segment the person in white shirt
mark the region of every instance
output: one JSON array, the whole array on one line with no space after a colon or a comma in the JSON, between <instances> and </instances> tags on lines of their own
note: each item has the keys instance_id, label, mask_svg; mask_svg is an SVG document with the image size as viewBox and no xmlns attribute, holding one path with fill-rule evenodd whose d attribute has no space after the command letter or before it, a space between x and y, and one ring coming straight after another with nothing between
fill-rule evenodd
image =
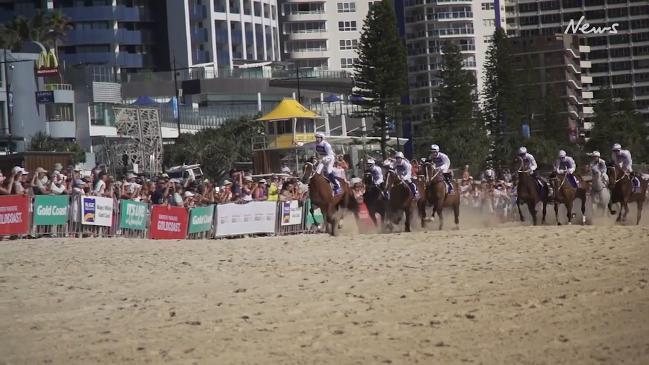
<instances>
[{"instance_id":1,"label":"person in white shirt","mask_svg":"<svg viewBox=\"0 0 649 365\"><path fill-rule=\"evenodd\" d=\"M368 172L371 176L373 184L380 187L382 186L384 180L383 176L383 172L381 168L380 167L376 165L375 160L371 158L367 160L367 166Z\"/></svg>"},{"instance_id":2,"label":"person in white shirt","mask_svg":"<svg viewBox=\"0 0 649 365\"><path fill-rule=\"evenodd\" d=\"M452 185L452 174L450 171L451 162L449 157L444 153L440 152L440 147L434 143L431 147L431 151L430 160L436 168L440 170L443 174L444 179L448 187L449 194L451 193L453 188Z\"/></svg>"},{"instance_id":3,"label":"person in white shirt","mask_svg":"<svg viewBox=\"0 0 649 365\"><path fill-rule=\"evenodd\" d=\"M593 151L591 155L592 155L592 159L590 163L591 173L592 171L593 176L598 175L600 176L605 186L608 185L609 179L607 173L607 169L606 162L602 159L599 151Z\"/></svg>"},{"instance_id":4,"label":"person in white shirt","mask_svg":"<svg viewBox=\"0 0 649 365\"><path fill-rule=\"evenodd\" d=\"M613 163L623 171L624 173L630 177L633 184L634 192L640 187L640 182L637 176L634 174L632 166L632 158L631 154L629 150L622 149L621 144L615 143L612 148L612 154L611 158Z\"/></svg>"},{"instance_id":5,"label":"person in white shirt","mask_svg":"<svg viewBox=\"0 0 649 365\"><path fill-rule=\"evenodd\" d=\"M573 158L567 155L567 154L564 150L560 150L558 154L558 159L554 163L554 172L557 174L567 174L566 178L567 178L573 188L577 188L577 181L574 173L576 170L576 164Z\"/></svg>"},{"instance_id":6,"label":"person in white shirt","mask_svg":"<svg viewBox=\"0 0 649 365\"><path fill-rule=\"evenodd\" d=\"M412 170L412 166L408 160L404 158L404 154L399 150L395 155L394 169L403 181L407 183L413 195L417 200L418 196L418 192L416 186L412 181L412 175L411 177Z\"/></svg>"}]
</instances>

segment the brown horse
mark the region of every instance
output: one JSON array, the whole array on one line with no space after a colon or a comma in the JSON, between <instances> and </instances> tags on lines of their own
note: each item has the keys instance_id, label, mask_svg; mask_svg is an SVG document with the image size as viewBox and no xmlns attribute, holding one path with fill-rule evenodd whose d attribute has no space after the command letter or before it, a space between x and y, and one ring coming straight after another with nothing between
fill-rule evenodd
<instances>
[{"instance_id":1,"label":"brown horse","mask_svg":"<svg viewBox=\"0 0 649 365\"><path fill-rule=\"evenodd\" d=\"M338 213L339 208L347 208L353 211L357 217L358 211L358 205L348 184L343 179L338 179L342 192L334 196L332 188L329 181L322 175L314 172L314 165L308 161L304 166L302 181L309 184L309 197L311 201L310 210L311 214L315 221L314 210L314 206L319 207L326 221L326 231L334 236L336 228L340 228L340 220L341 216Z\"/></svg>"},{"instance_id":2,"label":"brown horse","mask_svg":"<svg viewBox=\"0 0 649 365\"><path fill-rule=\"evenodd\" d=\"M533 177L529 171L523 171L523 159L517 156L514 160L513 165L514 169L518 172L517 191L517 195L516 204L518 209L521 223L525 221L520 206L522 202L526 203L533 220L533 225L537 225L536 206L540 201L542 204L542 223L544 225L547 211L548 198L547 195L542 195L539 191L537 182L535 177ZM547 183L544 183L544 187L547 192Z\"/></svg>"},{"instance_id":3,"label":"brown horse","mask_svg":"<svg viewBox=\"0 0 649 365\"><path fill-rule=\"evenodd\" d=\"M640 191L635 193L633 191L633 184L629 175L624 173L619 167L615 166L616 167L609 167L607 171L610 178L609 185L611 192L611 198L608 204L608 207L611 214L617 214L612 208L612 204L616 203L620 203L621 207L616 222L622 222L626 221L626 216L629 210L628 203L633 202L637 202L637 216L636 225L640 222L642 213L643 205L645 199L648 186L648 181L640 178Z\"/></svg>"},{"instance_id":4,"label":"brown horse","mask_svg":"<svg viewBox=\"0 0 649 365\"><path fill-rule=\"evenodd\" d=\"M441 170L437 169L430 163L425 163L426 178L427 182L425 188L425 197L423 204L419 204L419 211L422 229L425 227L425 219L426 213L425 209L427 204L433 206L433 217L437 213L439 220L439 229L443 229L443 208L448 207L453 208L454 216L455 228L459 229L459 219L460 197L459 188L457 183L453 182L453 194L448 194L448 188Z\"/></svg>"},{"instance_id":5,"label":"brown horse","mask_svg":"<svg viewBox=\"0 0 649 365\"><path fill-rule=\"evenodd\" d=\"M414 198L409 186L394 170L390 170L386 173L385 184L385 188L389 193L389 197L385 217L386 218L385 222L388 229L392 229L392 224L399 224L404 213L405 215L405 231L410 233L410 222Z\"/></svg>"},{"instance_id":6,"label":"brown horse","mask_svg":"<svg viewBox=\"0 0 649 365\"><path fill-rule=\"evenodd\" d=\"M380 215L382 222L385 218L385 216L387 201L381 187L374 184L372 177L370 173L365 173L364 178L365 192L363 195L363 200L365 203L372 221L376 227L378 227L378 223L376 219L376 213Z\"/></svg>"},{"instance_id":7,"label":"brown horse","mask_svg":"<svg viewBox=\"0 0 649 365\"><path fill-rule=\"evenodd\" d=\"M586 217L585 213L586 207L586 191L581 188L573 188L567 180L568 174L552 174L550 179L554 192L554 197L553 201L555 214L557 225L561 225L558 215L559 205L563 203L566 207L568 220L568 224L571 224L572 219L574 216L572 212L573 204L575 199L578 198L581 200L582 224L586 224Z\"/></svg>"}]
</instances>

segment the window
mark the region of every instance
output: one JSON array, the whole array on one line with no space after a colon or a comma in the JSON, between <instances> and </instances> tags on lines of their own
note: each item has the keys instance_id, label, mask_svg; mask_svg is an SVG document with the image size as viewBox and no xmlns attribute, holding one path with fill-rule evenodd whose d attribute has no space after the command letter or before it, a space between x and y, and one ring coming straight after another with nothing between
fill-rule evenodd
<instances>
[{"instance_id":1,"label":"window","mask_svg":"<svg viewBox=\"0 0 649 365\"><path fill-rule=\"evenodd\" d=\"M482 10L493 10L494 8L494 4L492 3L482 3L481 6L482 6Z\"/></svg>"},{"instance_id":2,"label":"window","mask_svg":"<svg viewBox=\"0 0 649 365\"><path fill-rule=\"evenodd\" d=\"M358 58L341 58L341 68L345 69L346 68L353 68L353 67L356 62L358 62Z\"/></svg>"},{"instance_id":3,"label":"window","mask_svg":"<svg viewBox=\"0 0 649 365\"><path fill-rule=\"evenodd\" d=\"M547 2L542 2L540 3L540 7L542 11L551 10L556 10L560 8L560 4L559 1L545 1Z\"/></svg>"},{"instance_id":4,"label":"window","mask_svg":"<svg viewBox=\"0 0 649 365\"><path fill-rule=\"evenodd\" d=\"M46 115L47 121L51 122L64 121L74 121L73 108L73 104L65 103L54 103L50 104L46 104Z\"/></svg>"},{"instance_id":5,"label":"window","mask_svg":"<svg viewBox=\"0 0 649 365\"><path fill-rule=\"evenodd\" d=\"M296 40L294 41L290 41L286 43L284 48L286 52L298 52L321 51L327 51L327 40Z\"/></svg>"},{"instance_id":6,"label":"window","mask_svg":"<svg viewBox=\"0 0 649 365\"><path fill-rule=\"evenodd\" d=\"M354 39L352 40L340 40L340 50L352 50L357 49L358 45L358 40Z\"/></svg>"},{"instance_id":7,"label":"window","mask_svg":"<svg viewBox=\"0 0 649 365\"><path fill-rule=\"evenodd\" d=\"M523 13L526 12L536 12L538 9L538 4L536 3L523 3L525 4L518 4L519 12Z\"/></svg>"},{"instance_id":8,"label":"window","mask_svg":"<svg viewBox=\"0 0 649 365\"><path fill-rule=\"evenodd\" d=\"M311 33L326 32L325 22L297 22L295 23L284 23L284 34L297 33Z\"/></svg>"},{"instance_id":9,"label":"window","mask_svg":"<svg viewBox=\"0 0 649 365\"><path fill-rule=\"evenodd\" d=\"M486 27L491 27L495 26L495 19L483 19L483 25Z\"/></svg>"},{"instance_id":10,"label":"window","mask_svg":"<svg viewBox=\"0 0 649 365\"><path fill-rule=\"evenodd\" d=\"M338 23L339 31L356 31L357 29L356 21L339 21Z\"/></svg>"},{"instance_id":11,"label":"window","mask_svg":"<svg viewBox=\"0 0 649 365\"><path fill-rule=\"evenodd\" d=\"M115 126L115 117L113 109L113 105L109 103L93 103L90 107L91 125L108 126Z\"/></svg>"},{"instance_id":12,"label":"window","mask_svg":"<svg viewBox=\"0 0 649 365\"><path fill-rule=\"evenodd\" d=\"M340 13L348 13L355 12L356 10L355 6L355 2L344 2L342 3L337 3L337 12Z\"/></svg>"}]
</instances>

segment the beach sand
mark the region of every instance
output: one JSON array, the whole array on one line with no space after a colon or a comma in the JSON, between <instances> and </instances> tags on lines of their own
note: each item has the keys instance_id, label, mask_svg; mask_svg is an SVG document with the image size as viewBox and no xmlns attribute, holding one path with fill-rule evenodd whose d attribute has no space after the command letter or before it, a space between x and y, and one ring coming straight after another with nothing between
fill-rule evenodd
<instances>
[{"instance_id":1,"label":"beach sand","mask_svg":"<svg viewBox=\"0 0 649 365\"><path fill-rule=\"evenodd\" d=\"M649 364L649 226L522 226L518 224L456 231L330 236L320 235L199 241L160 241L117 239L44 239L0 242L0 364L174 363L179 364L559 364Z\"/></svg>"}]
</instances>

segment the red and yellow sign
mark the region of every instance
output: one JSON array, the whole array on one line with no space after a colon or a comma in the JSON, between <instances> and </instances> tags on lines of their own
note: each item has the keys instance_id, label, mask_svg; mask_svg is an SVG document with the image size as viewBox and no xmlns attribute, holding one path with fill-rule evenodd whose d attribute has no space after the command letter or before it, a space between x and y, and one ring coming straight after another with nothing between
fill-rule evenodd
<instances>
[{"instance_id":1,"label":"red and yellow sign","mask_svg":"<svg viewBox=\"0 0 649 365\"><path fill-rule=\"evenodd\" d=\"M37 76L49 76L58 75L59 71L58 66L59 66L58 61L53 49L50 49L49 53L44 51L40 54L36 63L36 72Z\"/></svg>"}]
</instances>

